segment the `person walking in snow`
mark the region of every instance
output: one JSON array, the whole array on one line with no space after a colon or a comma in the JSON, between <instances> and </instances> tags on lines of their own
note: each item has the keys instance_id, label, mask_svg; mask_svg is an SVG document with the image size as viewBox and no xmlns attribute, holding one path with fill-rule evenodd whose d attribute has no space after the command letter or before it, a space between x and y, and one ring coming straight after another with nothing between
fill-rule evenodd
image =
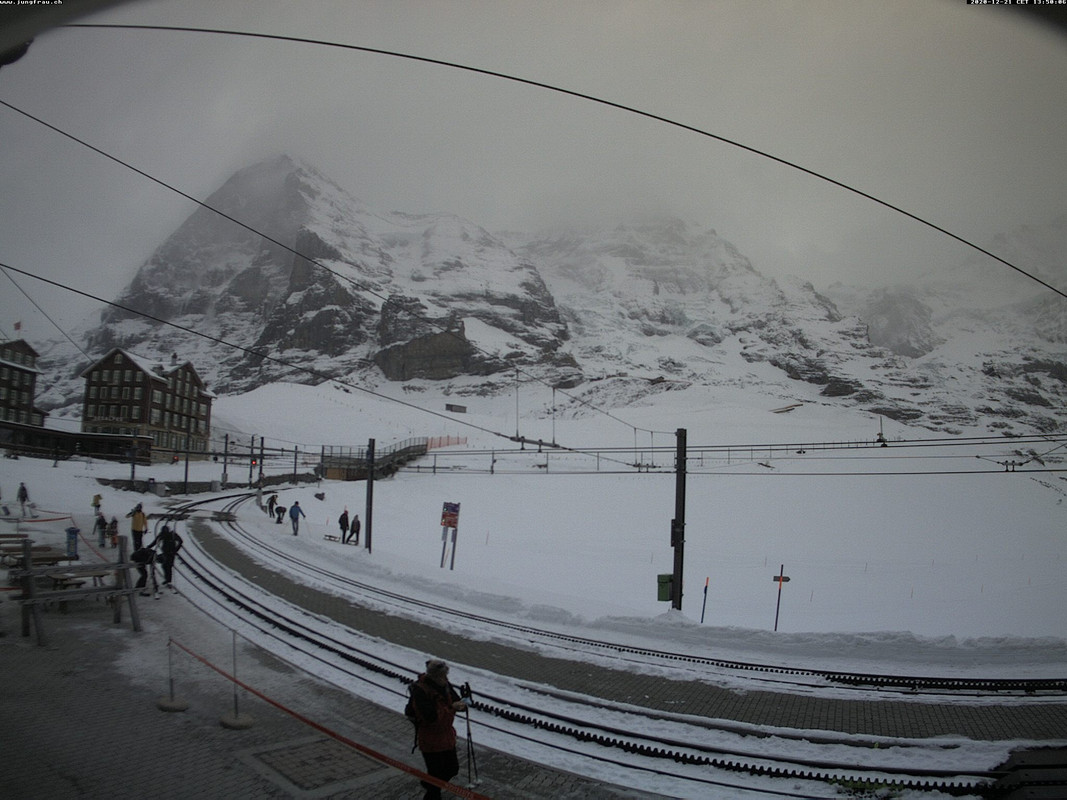
<instances>
[{"instance_id":1,"label":"person walking in snow","mask_svg":"<svg viewBox=\"0 0 1067 800\"><path fill-rule=\"evenodd\" d=\"M93 508L94 514L99 515L100 513L102 502L102 496L99 494L95 494L92 499L91 506Z\"/></svg>"},{"instance_id":2,"label":"person walking in snow","mask_svg":"<svg viewBox=\"0 0 1067 800\"><path fill-rule=\"evenodd\" d=\"M358 515L354 515L351 522L350 535L349 539L353 544L358 545L361 528L361 523Z\"/></svg>"},{"instance_id":3,"label":"person walking in snow","mask_svg":"<svg viewBox=\"0 0 1067 800\"><path fill-rule=\"evenodd\" d=\"M119 525L117 517L113 516L107 526L107 537L111 548L117 548L118 544L118 537Z\"/></svg>"},{"instance_id":4,"label":"person walking in snow","mask_svg":"<svg viewBox=\"0 0 1067 800\"><path fill-rule=\"evenodd\" d=\"M161 550L159 560L162 566L164 579L163 587L172 588L172 577L174 561L183 544L182 538L168 526L164 524L155 539L148 547L153 550L158 544Z\"/></svg>"},{"instance_id":5,"label":"person walking in snow","mask_svg":"<svg viewBox=\"0 0 1067 800\"><path fill-rule=\"evenodd\" d=\"M278 498L277 493L273 493L268 499L267 504L268 515L273 518L275 514L275 508L278 502Z\"/></svg>"},{"instance_id":6,"label":"person walking in snow","mask_svg":"<svg viewBox=\"0 0 1067 800\"><path fill-rule=\"evenodd\" d=\"M306 515L300 506L298 501L294 501L289 510L289 514L292 526L294 536L298 536L299 522L299 518Z\"/></svg>"},{"instance_id":7,"label":"person walking in snow","mask_svg":"<svg viewBox=\"0 0 1067 800\"><path fill-rule=\"evenodd\" d=\"M21 512L21 516L26 517L26 505L29 501L28 491L25 484L20 482L19 488L16 495L16 498L20 505Z\"/></svg>"},{"instance_id":8,"label":"person walking in snow","mask_svg":"<svg viewBox=\"0 0 1067 800\"><path fill-rule=\"evenodd\" d=\"M437 659L431 659L426 662L426 670L409 688L416 726L416 743L422 753L428 775L447 782L459 773L458 755L456 750L457 736L453 723L457 712L464 711L467 707L448 680L449 668L445 662ZM442 796L440 787L422 781L425 791L424 800L436 800Z\"/></svg>"},{"instance_id":9,"label":"person walking in snow","mask_svg":"<svg viewBox=\"0 0 1067 800\"><path fill-rule=\"evenodd\" d=\"M125 516L131 519L131 533L133 541L133 549L137 550L141 548L143 544L143 538L148 528L148 522L147 517L143 511L142 504L139 503Z\"/></svg>"},{"instance_id":10,"label":"person walking in snow","mask_svg":"<svg viewBox=\"0 0 1067 800\"><path fill-rule=\"evenodd\" d=\"M347 539L349 531L349 519L347 506L345 507L343 512L338 519L338 523L340 530L340 539L342 543L345 543Z\"/></svg>"},{"instance_id":11,"label":"person walking in snow","mask_svg":"<svg viewBox=\"0 0 1067 800\"><path fill-rule=\"evenodd\" d=\"M107 521L101 513L97 512L94 523L94 531L97 535L98 539L98 546L102 548L106 545L107 527Z\"/></svg>"}]
</instances>

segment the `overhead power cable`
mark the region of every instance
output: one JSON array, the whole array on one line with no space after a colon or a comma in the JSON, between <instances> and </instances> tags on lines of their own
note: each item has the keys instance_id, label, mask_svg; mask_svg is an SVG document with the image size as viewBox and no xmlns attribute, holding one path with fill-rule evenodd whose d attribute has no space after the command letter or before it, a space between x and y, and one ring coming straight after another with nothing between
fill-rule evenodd
<instances>
[{"instance_id":1,"label":"overhead power cable","mask_svg":"<svg viewBox=\"0 0 1067 800\"><path fill-rule=\"evenodd\" d=\"M50 316L43 309L15 280L4 266L0 264L0 269L3 273L26 299L84 356L88 359L91 358L60 325Z\"/></svg>"},{"instance_id":2,"label":"overhead power cable","mask_svg":"<svg viewBox=\"0 0 1067 800\"><path fill-rule=\"evenodd\" d=\"M0 261L0 269L12 271L113 307L228 347L234 348L254 357L278 364L295 371L302 371L324 382L329 381L367 394L394 403L496 436L511 440L508 435L455 417L431 410L400 399L388 396L357 384L350 383L302 364L294 363L194 329L100 297L84 291L26 271Z\"/></svg>"},{"instance_id":3,"label":"overhead power cable","mask_svg":"<svg viewBox=\"0 0 1067 800\"><path fill-rule=\"evenodd\" d=\"M393 303L393 299L382 294L370 286L335 270L289 245L226 213L98 147L0 98L0 104L141 176L279 247L313 266L318 268L380 300L384 306ZM514 365L507 365L535 382L558 391L579 404L606 416L614 421L634 430L642 430L609 412L565 391L549 384L545 380ZM458 335L445 324L400 305L399 310L447 335L459 339ZM502 357L480 347L475 343L463 338L462 342L491 360L504 361ZM358 269L358 265L345 261L347 265Z\"/></svg>"},{"instance_id":4,"label":"overhead power cable","mask_svg":"<svg viewBox=\"0 0 1067 800\"><path fill-rule=\"evenodd\" d=\"M514 437L474 423L422 407L417 405L332 376L305 365L291 362L256 350L141 311L29 272L0 261L0 270L9 270L150 320L243 352L266 361L272 362L293 370L306 373L324 382L330 382L433 416L510 441L516 441ZM606 459L629 467L634 465L615 459ZM561 445L551 444L554 449L571 450ZM519 441L532 444L537 443L522 437Z\"/></svg>"},{"instance_id":5,"label":"overhead power cable","mask_svg":"<svg viewBox=\"0 0 1067 800\"><path fill-rule=\"evenodd\" d=\"M634 107L563 87L502 72L414 54L311 38L225 29L177 26L83 23L72 23L62 27L171 31L289 42L347 50L402 59L468 72L550 91L636 115L708 138L772 161L820 180L875 203L946 236L994 260L1067 299L1067 293L1005 259L961 236L918 215L851 185L777 155L692 125Z\"/></svg>"}]
</instances>

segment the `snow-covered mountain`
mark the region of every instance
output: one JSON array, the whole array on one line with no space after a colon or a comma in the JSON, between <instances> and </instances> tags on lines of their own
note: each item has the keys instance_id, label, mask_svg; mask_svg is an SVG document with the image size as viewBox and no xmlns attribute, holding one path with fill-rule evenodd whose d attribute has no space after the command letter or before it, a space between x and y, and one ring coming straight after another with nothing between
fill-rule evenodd
<instances>
[{"instance_id":1,"label":"snow-covered mountain","mask_svg":"<svg viewBox=\"0 0 1067 800\"><path fill-rule=\"evenodd\" d=\"M782 399L847 405L940 431L999 430L1007 434L1061 429L1067 418L1067 301L1002 267L977 261L934 271L942 277L909 287L816 287L797 278L770 280L714 230L668 217L608 229L497 235L449 214L414 215L371 209L313 168L284 156L247 167L233 176L199 209L143 264L117 303L85 337L91 356L120 345L153 360L181 351L218 393L242 392L277 380L317 383L334 376L376 386L385 381L454 381L456 393L490 393L513 385L515 368L593 401L627 404L682 385L740 385L766 395L769 407ZM1050 226L1007 233L992 245L1059 287L1067 284L1067 219ZM45 408L73 408L82 386L73 378L40 399ZM86 364L82 361L44 365L74 376Z\"/></svg>"}]
</instances>

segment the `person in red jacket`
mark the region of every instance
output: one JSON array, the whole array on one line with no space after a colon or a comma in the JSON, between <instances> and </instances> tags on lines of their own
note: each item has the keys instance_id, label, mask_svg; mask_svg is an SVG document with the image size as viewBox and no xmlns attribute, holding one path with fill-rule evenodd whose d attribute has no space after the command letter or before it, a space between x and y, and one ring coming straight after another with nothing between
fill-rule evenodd
<instances>
[{"instance_id":1,"label":"person in red jacket","mask_svg":"<svg viewBox=\"0 0 1067 800\"><path fill-rule=\"evenodd\" d=\"M457 736L453 723L456 713L466 710L466 706L448 680L449 667L445 662L437 659L431 659L426 662L426 672L420 675L410 690L416 723L416 739L418 747L422 753L428 775L449 782L459 771L458 757L456 749ZM436 800L442 797L440 788L426 782L421 783L425 789L424 800Z\"/></svg>"}]
</instances>

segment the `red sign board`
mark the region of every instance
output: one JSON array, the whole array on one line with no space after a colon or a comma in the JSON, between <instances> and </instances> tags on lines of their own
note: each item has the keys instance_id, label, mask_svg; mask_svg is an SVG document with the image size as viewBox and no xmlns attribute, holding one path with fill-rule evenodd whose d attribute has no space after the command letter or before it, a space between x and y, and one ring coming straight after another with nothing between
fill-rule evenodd
<instances>
[{"instance_id":1,"label":"red sign board","mask_svg":"<svg viewBox=\"0 0 1067 800\"><path fill-rule=\"evenodd\" d=\"M441 526L445 528L458 528L458 523L460 504L444 502L441 519Z\"/></svg>"}]
</instances>

